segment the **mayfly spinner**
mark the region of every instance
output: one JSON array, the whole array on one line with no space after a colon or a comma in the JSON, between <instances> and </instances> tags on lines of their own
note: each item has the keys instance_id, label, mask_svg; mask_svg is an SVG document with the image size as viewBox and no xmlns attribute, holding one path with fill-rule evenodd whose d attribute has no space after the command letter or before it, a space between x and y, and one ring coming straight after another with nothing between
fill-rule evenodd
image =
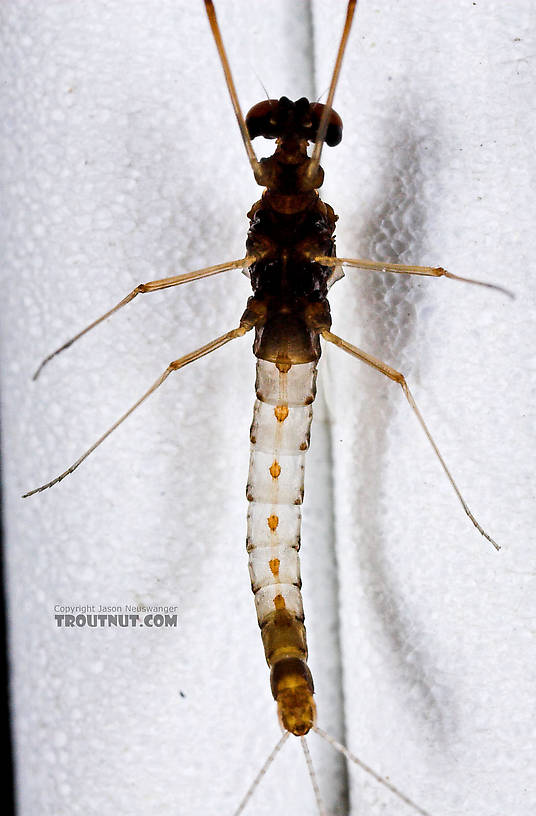
<instances>
[{"instance_id":1,"label":"mayfly spinner","mask_svg":"<svg viewBox=\"0 0 536 816\"><path fill-rule=\"evenodd\" d=\"M305 457L308 448L322 338L398 383L472 524L497 550L497 546L469 509L431 435L402 373L333 333L327 296L330 285L342 276L342 267L399 274L449 278L502 289L480 281L469 281L439 267L421 267L336 257L334 235L337 217L330 205L321 200L318 193L325 177L320 164L323 145L336 146L342 139L342 121L332 106L357 0L350 0L326 102L313 104L306 99L267 99L253 106L245 118L242 113L212 2L205 0L205 6L244 146L256 181L265 191L251 209L245 257L195 271L138 285L120 302L47 357L36 372L37 378L45 363L140 294L161 290L235 269L247 270L253 291L239 325L191 353L173 361L142 397L63 473L24 496L46 490L74 471L111 433L174 372L254 329L254 351L257 361L256 396L251 434L251 451L248 483L247 550L257 616L283 735L236 812L241 812L274 756L290 734L300 737L321 815L324 811L305 736L313 730L419 813L427 813L318 726L313 681L307 662L307 647L301 591L299 556ZM259 161L251 142L259 136L276 141L275 153Z\"/></svg>"}]
</instances>

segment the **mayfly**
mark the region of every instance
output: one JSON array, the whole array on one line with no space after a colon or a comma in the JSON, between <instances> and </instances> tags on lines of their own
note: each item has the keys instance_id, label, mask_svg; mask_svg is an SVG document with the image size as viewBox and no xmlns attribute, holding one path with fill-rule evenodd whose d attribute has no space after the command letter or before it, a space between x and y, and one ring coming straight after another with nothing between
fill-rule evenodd
<instances>
[{"instance_id":1,"label":"mayfly","mask_svg":"<svg viewBox=\"0 0 536 816\"><path fill-rule=\"evenodd\" d=\"M254 352L257 358L257 397L251 434L252 445L248 486L248 544L250 571L266 657L271 670L271 684L284 734L279 746L290 732L300 738L310 767L305 735L310 731L326 736L317 724L312 679L307 663L307 650L301 600L298 556L305 452L308 446L321 338L379 371L401 387L472 523L492 544L496 545L470 512L433 441L402 374L332 332L326 290L341 274L341 267L415 275L457 278L441 268L406 266L335 257L334 233L336 217L330 206L322 202L317 192L324 178L320 163L323 145L335 146L342 138L342 122L331 107L355 8L355 0L350 1L326 104L272 98L255 105L244 120L211 1L205 4L245 148L255 179L266 190L249 214L251 224L244 257L170 278L143 283L101 317L44 360L36 375L50 359L141 293L153 292L235 269L247 269L254 292L238 326L191 353L172 362L148 391L65 472L26 496L52 486L73 471L126 417L163 383L170 374L254 329L255 333ZM276 140L277 146L272 158L258 160L251 142L257 135ZM408 803L407 797L372 771L376 778ZM335 741L331 742L351 759L356 758ZM316 786L319 812L324 812ZM313 145L310 157L307 152L308 143Z\"/></svg>"}]
</instances>

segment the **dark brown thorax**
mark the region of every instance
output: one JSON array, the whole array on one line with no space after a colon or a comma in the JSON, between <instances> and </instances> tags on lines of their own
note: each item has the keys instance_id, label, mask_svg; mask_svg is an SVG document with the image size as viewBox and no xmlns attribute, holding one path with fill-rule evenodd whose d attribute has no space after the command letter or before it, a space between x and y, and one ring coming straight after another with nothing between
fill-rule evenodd
<instances>
[{"instance_id":1,"label":"dark brown thorax","mask_svg":"<svg viewBox=\"0 0 536 816\"><path fill-rule=\"evenodd\" d=\"M261 160L256 180L266 188L262 197L249 211L250 226L246 245L248 257L255 258L249 269L254 296L249 299L246 315L256 316L254 352L257 357L274 362L300 363L313 361L320 357L319 330L331 328L330 308L327 300L328 282L334 270L317 262L316 257L335 256L334 230L337 217L330 206L321 201L317 191L323 180L323 171L320 166L312 179L308 173L311 160L307 152L308 143L315 140L324 106L303 98L293 102L283 96L280 100L267 100L254 106L245 119L251 138L259 135L277 140L274 155ZM332 110L325 142L330 145L338 144L342 137L342 123L339 116Z\"/></svg>"}]
</instances>

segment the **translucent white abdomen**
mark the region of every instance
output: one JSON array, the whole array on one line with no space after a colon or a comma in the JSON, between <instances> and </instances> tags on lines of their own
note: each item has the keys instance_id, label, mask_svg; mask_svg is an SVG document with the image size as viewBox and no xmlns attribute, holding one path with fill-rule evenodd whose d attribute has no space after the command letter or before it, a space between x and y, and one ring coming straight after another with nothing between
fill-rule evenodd
<instances>
[{"instance_id":1,"label":"translucent white abdomen","mask_svg":"<svg viewBox=\"0 0 536 816\"><path fill-rule=\"evenodd\" d=\"M313 400L316 392L316 362L292 365L288 371L280 371L274 363L257 359L256 399L251 430L251 451L247 495L249 503L248 512L247 547L249 555L249 569L260 628L275 611L284 609L298 621L303 622L303 611L300 588L301 584L298 552L300 545L301 511L304 485L304 461L309 442Z\"/></svg>"}]
</instances>

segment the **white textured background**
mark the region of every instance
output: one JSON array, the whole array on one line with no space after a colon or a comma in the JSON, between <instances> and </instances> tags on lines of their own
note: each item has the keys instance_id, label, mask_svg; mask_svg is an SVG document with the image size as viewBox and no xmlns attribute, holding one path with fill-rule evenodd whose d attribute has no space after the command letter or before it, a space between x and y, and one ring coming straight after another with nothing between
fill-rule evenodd
<instances>
[{"instance_id":1,"label":"white textured background","mask_svg":"<svg viewBox=\"0 0 536 816\"><path fill-rule=\"evenodd\" d=\"M29 377L40 359L139 283L242 256L247 212L259 192L250 176L201 3L182 0L4 0L0 8L2 81L2 400L12 691L20 816L230 814L279 734L249 586L245 549L245 487L255 368L247 337L173 377L78 472L53 490L22 503L19 494L63 470L152 382L168 362L236 325L250 290L239 272L141 298L51 364L36 384ZM325 355L306 483L306 516L302 553L306 612L320 723L436 816L527 816L534 813L534 458L534 189L536 13L531 0L431 3L426 0L362 0L335 102L346 126L342 145L324 151L325 197L339 213L338 254L444 265L455 273L504 282L518 293L515 303L486 290L449 282L351 272L333 290L334 330L402 370L469 504L504 549L497 555L465 518L398 387L332 348ZM218 11L244 110L264 96L260 80L272 96L318 96L327 89L345 3L221 0ZM53 622L54 603L133 603L179 604L179 630L58 631ZM316 750L322 788L332 813L399 815L408 811L372 781ZM314 804L297 744L289 744L252 802L249 813L314 814Z\"/></svg>"}]
</instances>

